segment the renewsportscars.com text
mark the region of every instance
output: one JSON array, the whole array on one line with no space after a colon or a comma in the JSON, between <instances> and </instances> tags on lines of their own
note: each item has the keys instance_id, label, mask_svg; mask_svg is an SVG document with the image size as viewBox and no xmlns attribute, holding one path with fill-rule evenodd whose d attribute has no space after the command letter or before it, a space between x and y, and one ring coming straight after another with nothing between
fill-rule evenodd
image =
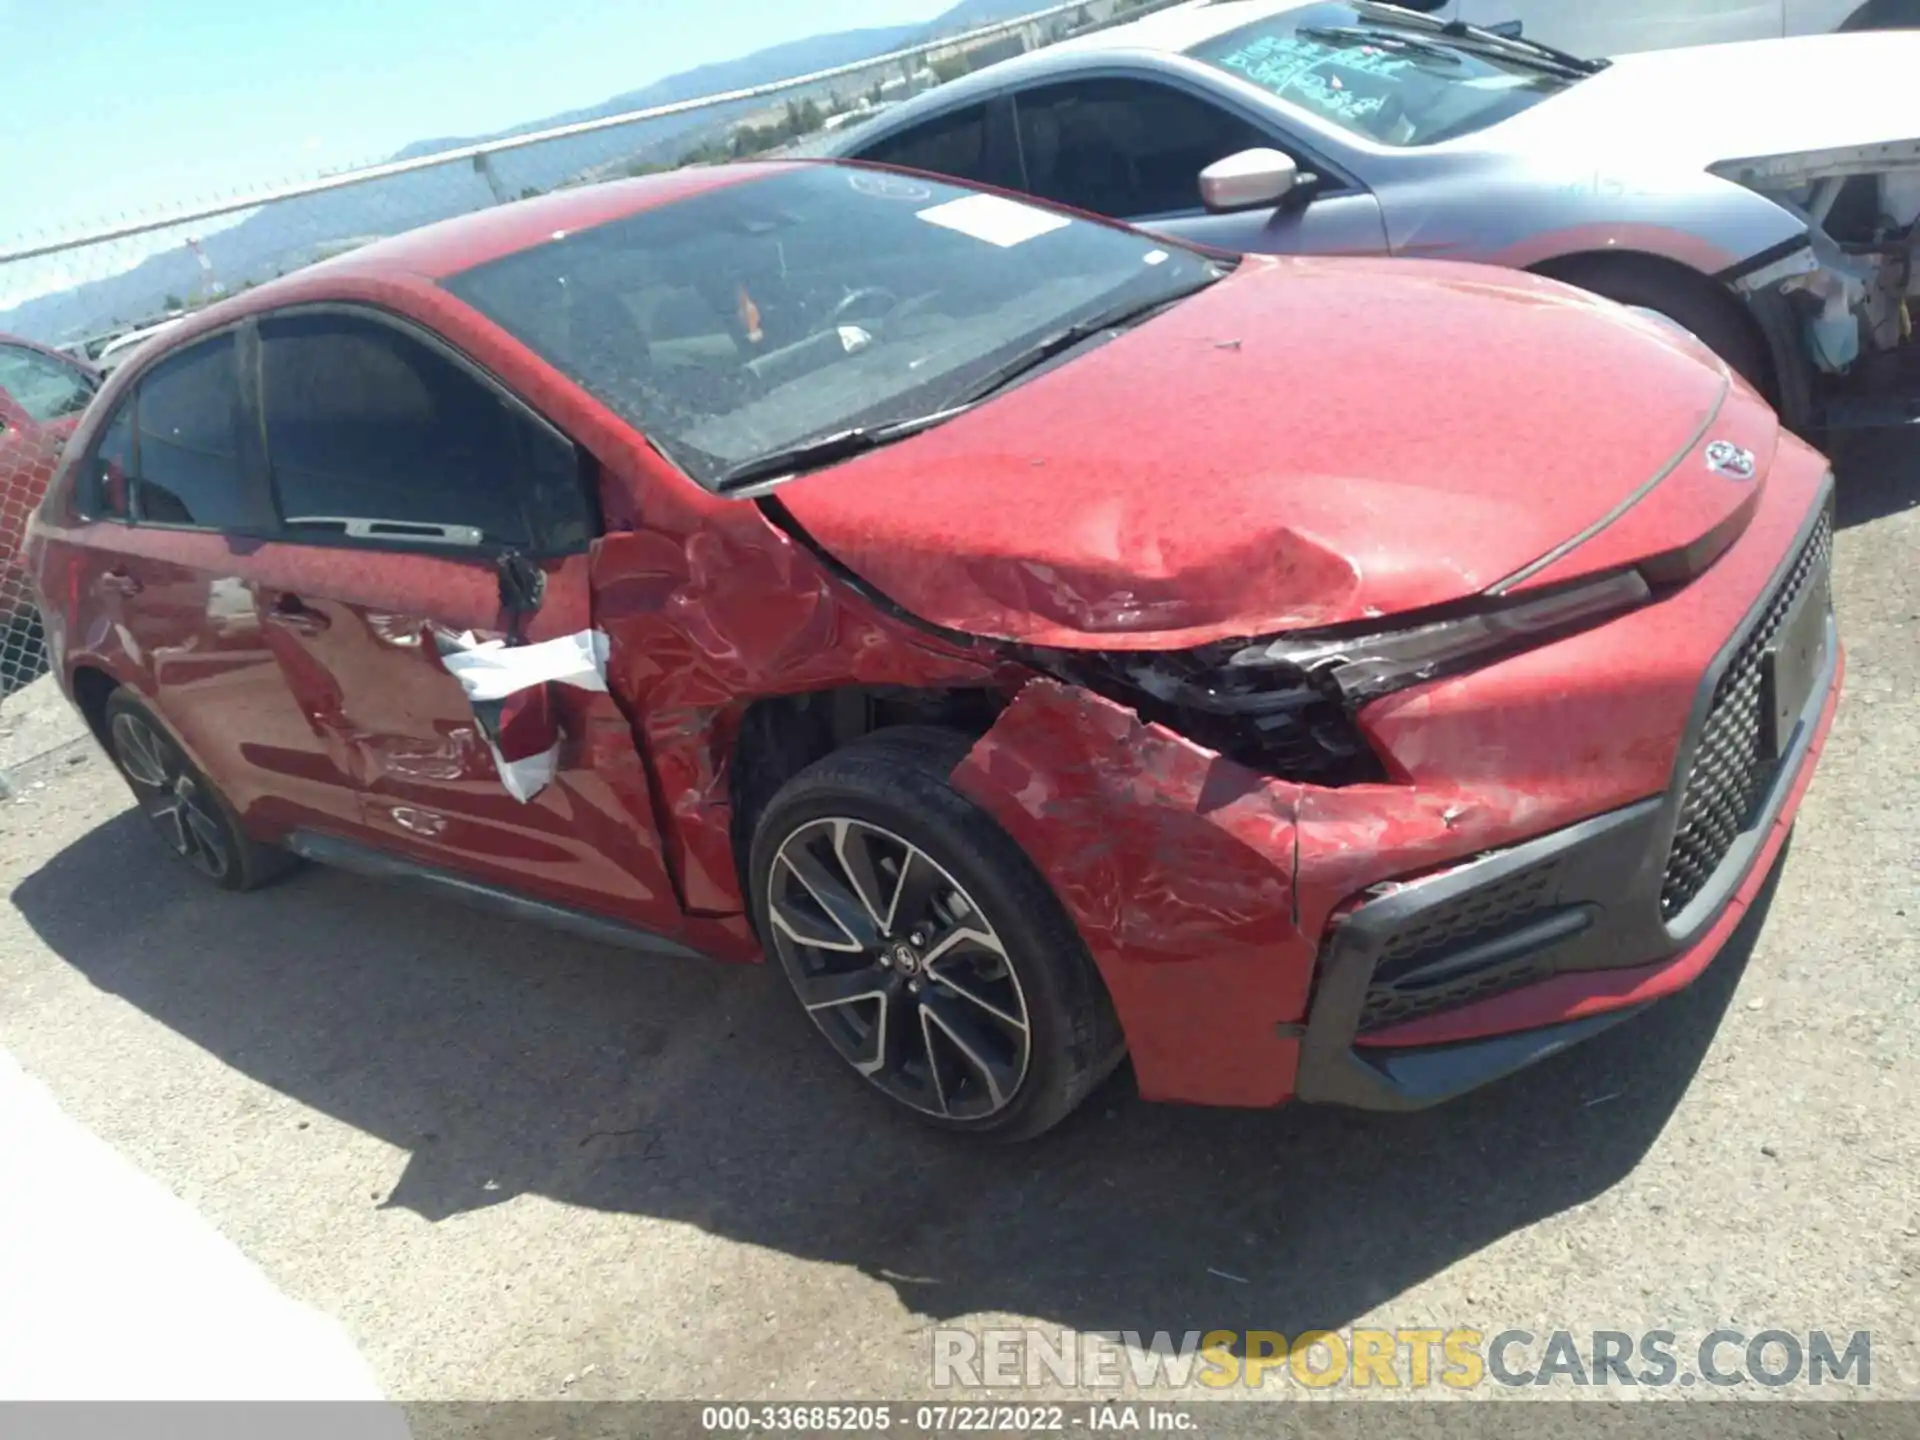
<instances>
[{"instance_id":1,"label":"renewsportscars.com text","mask_svg":"<svg viewBox=\"0 0 1920 1440\"><path fill-rule=\"evenodd\" d=\"M1510 1387L1693 1387L1871 1385L1871 1333L1717 1329L1694 1338L1671 1331L1478 1329L1438 1328L1308 1330L1291 1337L1273 1330L1190 1331L1181 1336L1131 1331L1078 1332L1025 1327L971 1331L943 1326L932 1333L932 1383L936 1388L965 1390L1054 1386L1091 1389L1272 1387L1469 1390L1491 1385Z\"/></svg>"}]
</instances>

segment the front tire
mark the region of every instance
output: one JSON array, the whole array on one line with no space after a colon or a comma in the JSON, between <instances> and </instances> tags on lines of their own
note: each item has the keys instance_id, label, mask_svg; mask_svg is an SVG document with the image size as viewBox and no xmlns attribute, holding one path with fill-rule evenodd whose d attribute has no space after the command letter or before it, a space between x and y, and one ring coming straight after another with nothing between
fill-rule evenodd
<instances>
[{"instance_id":1,"label":"front tire","mask_svg":"<svg viewBox=\"0 0 1920 1440\"><path fill-rule=\"evenodd\" d=\"M108 699L103 713L109 751L133 792L139 808L167 850L212 884L228 891L246 891L265 884L292 868L296 859L283 850L258 843L245 834L227 800L193 764L159 720L125 690L116 690Z\"/></svg>"},{"instance_id":2,"label":"front tire","mask_svg":"<svg viewBox=\"0 0 1920 1440\"><path fill-rule=\"evenodd\" d=\"M1715 353L1772 404L1778 405L1779 397L1763 342L1733 296L1717 288L1716 282L1675 266L1675 273L1605 257L1589 260L1577 259L1545 270L1554 278L1631 307L1652 311L1681 327Z\"/></svg>"},{"instance_id":3,"label":"front tire","mask_svg":"<svg viewBox=\"0 0 1920 1440\"><path fill-rule=\"evenodd\" d=\"M1010 1140L1035 1136L1060 1122L1111 1072L1125 1052L1110 1003L1080 935L1029 858L991 817L953 787L948 777L971 743L953 732L903 726L865 738L807 767L778 792L756 826L750 861L753 914L760 936L815 1026L846 1065L898 1106L933 1126Z\"/></svg>"}]
</instances>

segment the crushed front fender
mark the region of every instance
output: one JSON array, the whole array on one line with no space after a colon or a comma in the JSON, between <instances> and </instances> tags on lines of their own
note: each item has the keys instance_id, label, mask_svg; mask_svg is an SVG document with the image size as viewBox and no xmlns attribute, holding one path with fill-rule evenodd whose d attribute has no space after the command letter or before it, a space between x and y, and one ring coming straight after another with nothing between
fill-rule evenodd
<instances>
[{"instance_id":1,"label":"crushed front fender","mask_svg":"<svg viewBox=\"0 0 1920 1440\"><path fill-rule=\"evenodd\" d=\"M1300 786L1261 777L1093 693L1047 679L1026 685L952 775L956 786L991 813L1035 862L1077 926L1108 989L1128 1043L1141 1094L1149 1099L1254 1106L1274 1105L1291 1094L1299 1044L1288 1028L1304 1016L1315 951L1297 925L1293 885Z\"/></svg>"}]
</instances>

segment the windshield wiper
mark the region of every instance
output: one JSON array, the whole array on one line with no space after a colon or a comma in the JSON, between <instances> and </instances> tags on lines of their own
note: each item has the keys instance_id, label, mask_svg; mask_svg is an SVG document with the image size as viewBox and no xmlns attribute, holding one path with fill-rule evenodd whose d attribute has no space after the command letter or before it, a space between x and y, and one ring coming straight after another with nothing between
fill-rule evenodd
<instances>
[{"instance_id":1,"label":"windshield wiper","mask_svg":"<svg viewBox=\"0 0 1920 1440\"><path fill-rule=\"evenodd\" d=\"M817 469L914 435L963 413L970 406L962 405L871 426L857 426L831 433L739 463L723 471L713 482L714 492L724 494L771 479L785 479L808 470Z\"/></svg>"},{"instance_id":2,"label":"windshield wiper","mask_svg":"<svg viewBox=\"0 0 1920 1440\"><path fill-rule=\"evenodd\" d=\"M1018 377L1068 349L1113 328L1113 321L1084 322L1051 335L994 370L957 402L934 412L871 426L857 426L837 431L734 465L717 476L713 489L724 494L768 480L781 479L842 461L918 433L968 411Z\"/></svg>"},{"instance_id":3,"label":"windshield wiper","mask_svg":"<svg viewBox=\"0 0 1920 1440\"><path fill-rule=\"evenodd\" d=\"M768 480L785 478L844 460L911 436L962 415L1024 375L1077 346L1106 333L1135 325L1223 277L1227 271L1218 270L1196 285L1085 319L1048 335L980 377L962 396L936 411L870 426L857 426L837 431L734 465L715 478L713 490L724 494Z\"/></svg>"},{"instance_id":4,"label":"windshield wiper","mask_svg":"<svg viewBox=\"0 0 1920 1440\"><path fill-rule=\"evenodd\" d=\"M1544 62L1577 75L1590 75L1605 69L1613 62L1606 58L1586 59L1543 43L1522 37L1505 35L1454 19L1442 25L1439 32L1453 39L1470 39L1481 50Z\"/></svg>"},{"instance_id":5,"label":"windshield wiper","mask_svg":"<svg viewBox=\"0 0 1920 1440\"><path fill-rule=\"evenodd\" d=\"M1212 275L1198 284L1172 295L1163 295L1085 319L1047 335L977 379L957 402L962 409L975 405L1061 355L1101 335L1139 324L1223 276Z\"/></svg>"},{"instance_id":6,"label":"windshield wiper","mask_svg":"<svg viewBox=\"0 0 1920 1440\"><path fill-rule=\"evenodd\" d=\"M1465 62L1455 49L1395 31L1362 26L1299 26L1294 33L1306 39L1326 42L1368 45L1403 51L1457 66Z\"/></svg>"}]
</instances>

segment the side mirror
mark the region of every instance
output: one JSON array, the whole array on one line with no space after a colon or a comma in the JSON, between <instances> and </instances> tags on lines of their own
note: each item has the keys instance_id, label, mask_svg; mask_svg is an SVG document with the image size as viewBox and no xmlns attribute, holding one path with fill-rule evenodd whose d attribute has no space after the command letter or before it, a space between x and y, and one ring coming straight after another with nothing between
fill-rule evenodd
<instances>
[{"instance_id":1,"label":"side mirror","mask_svg":"<svg viewBox=\"0 0 1920 1440\"><path fill-rule=\"evenodd\" d=\"M1298 186L1301 176L1295 161L1284 153L1265 147L1245 150L1212 163L1199 173L1199 186L1202 202L1210 212L1225 213L1276 205Z\"/></svg>"}]
</instances>

